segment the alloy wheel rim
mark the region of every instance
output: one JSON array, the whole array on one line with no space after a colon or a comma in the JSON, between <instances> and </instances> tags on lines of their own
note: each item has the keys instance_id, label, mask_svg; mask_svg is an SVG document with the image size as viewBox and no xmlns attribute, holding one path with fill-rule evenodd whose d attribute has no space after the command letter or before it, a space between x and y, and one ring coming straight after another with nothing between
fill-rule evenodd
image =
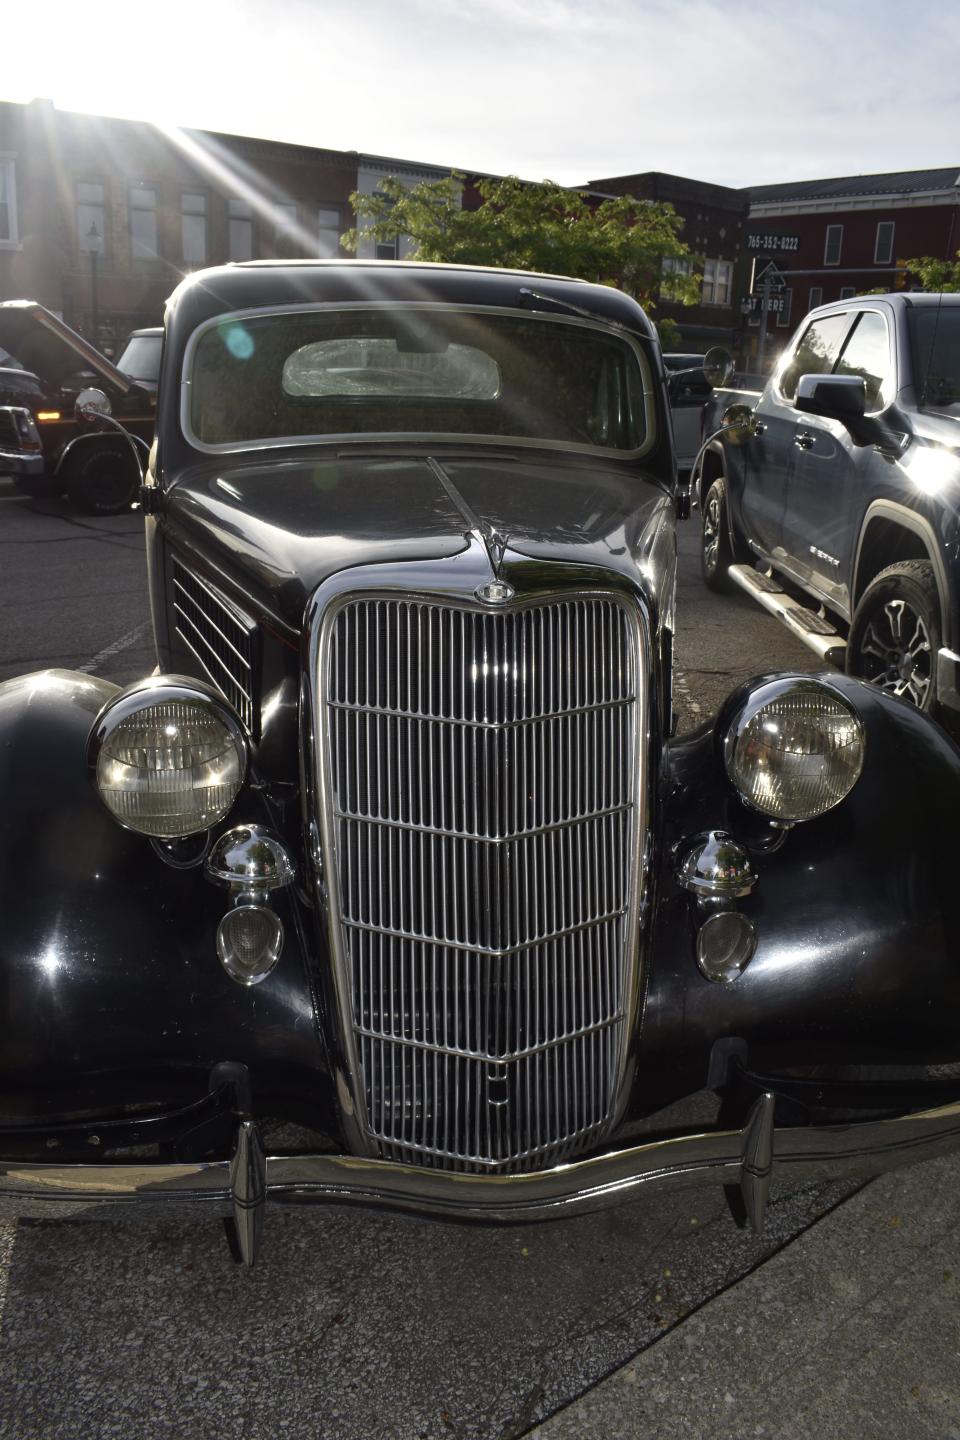
<instances>
[{"instance_id":1,"label":"alloy wheel rim","mask_svg":"<svg viewBox=\"0 0 960 1440\"><path fill-rule=\"evenodd\" d=\"M708 499L704 513L703 526L703 557L706 568L711 571L716 567L719 549L720 519L720 505L716 495L712 492Z\"/></svg>"},{"instance_id":2,"label":"alloy wheel rim","mask_svg":"<svg viewBox=\"0 0 960 1440\"><path fill-rule=\"evenodd\" d=\"M881 689L907 701L922 709L930 693L933 656L929 633L922 616L904 599L892 599L884 604L870 619L865 628L859 656L864 678Z\"/></svg>"}]
</instances>

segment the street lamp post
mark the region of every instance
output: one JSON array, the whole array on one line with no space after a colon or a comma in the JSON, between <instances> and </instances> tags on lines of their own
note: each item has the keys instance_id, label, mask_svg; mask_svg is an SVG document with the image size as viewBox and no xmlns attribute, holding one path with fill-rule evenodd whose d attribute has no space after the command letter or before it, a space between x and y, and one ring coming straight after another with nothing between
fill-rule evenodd
<instances>
[{"instance_id":1,"label":"street lamp post","mask_svg":"<svg viewBox=\"0 0 960 1440\"><path fill-rule=\"evenodd\" d=\"M100 234L94 219L91 223L87 236L91 267L90 282L93 340L94 344L98 344L99 326L98 283L98 265Z\"/></svg>"}]
</instances>

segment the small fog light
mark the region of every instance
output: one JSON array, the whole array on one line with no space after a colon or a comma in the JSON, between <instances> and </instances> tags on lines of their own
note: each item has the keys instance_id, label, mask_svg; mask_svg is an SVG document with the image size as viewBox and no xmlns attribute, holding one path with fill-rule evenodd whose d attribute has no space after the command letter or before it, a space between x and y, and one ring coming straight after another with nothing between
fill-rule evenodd
<instances>
[{"instance_id":1,"label":"small fog light","mask_svg":"<svg viewBox=\"0 0 960 1440\"><path fill-rule=\"evenodd\" d=\"M221 962L228 975L239 984L249 986L259 983L272 971L278 960L283 946L284 934L282 922L274 912L265 906L253 905L239 905L227 913L221 921L217 933L217 951Z\"/></svg>"},{"instance_id":2,"label":"small fog light","mask_svg":"<svg viewBox=\"0 0 960 1440\"><path fill-rule=\"evenodd\" d=\"M709 917L700 928L697 939L697 963L703 975L710 981L729 983L737 979L753 956L757 941L755 927L748 917L737 911L724 911Z\"/></svg>"}]
</instances>

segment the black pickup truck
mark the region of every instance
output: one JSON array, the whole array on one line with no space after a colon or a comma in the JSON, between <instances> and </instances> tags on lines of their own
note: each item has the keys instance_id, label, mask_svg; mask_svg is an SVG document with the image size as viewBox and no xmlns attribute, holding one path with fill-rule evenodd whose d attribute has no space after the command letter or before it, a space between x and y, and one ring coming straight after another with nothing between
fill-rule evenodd
<instances>
[{"instance_id":1,"label":"black pickup truck","mask_svg":"<svg viewBox=\"0 0 960 1440\"><path fill-rule=\"evenodd\" d=\"M740 585L824 658L927 711L960 706L960 295L893 294L852 298L808 313L763 390L731 390L732 360L713 351L706 371L717 387L703 414L703 434L708 440L691 481L702 519L703 579L714 590Z\"/></svg>"}]
</instances>

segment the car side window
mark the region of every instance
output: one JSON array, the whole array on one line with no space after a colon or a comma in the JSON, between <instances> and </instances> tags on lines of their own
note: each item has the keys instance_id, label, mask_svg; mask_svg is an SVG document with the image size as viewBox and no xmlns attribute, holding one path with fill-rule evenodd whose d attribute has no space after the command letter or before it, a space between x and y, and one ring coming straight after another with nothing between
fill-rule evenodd
<instances>
[{"instance_id":1,"label":"car side window","mask_svg":"<svg viewBox=\"0 0 960 1440\"><path fill-rule=\"evenodd\" d=\"M886 321L878 311L862 312L846 343L834 368L834 374L859 376L864 379L866 388L866 407L869 412L884 409L891 399L890 350Z\"/></svg>"},{"instance_id":2,"label":"car side window","mask_svg":"<svg viewBox=\"0 0 960 1440\"><path fill-rule=\"evenodd\" d=\"M849 311L820 318L812 322L803 332L792 356L781 373L779 384L781 393L786 400L794 401L800 376L807 374L830 374L840 354L844 340L851 327L853 316Z\"/></svg>"}]
</instances>

